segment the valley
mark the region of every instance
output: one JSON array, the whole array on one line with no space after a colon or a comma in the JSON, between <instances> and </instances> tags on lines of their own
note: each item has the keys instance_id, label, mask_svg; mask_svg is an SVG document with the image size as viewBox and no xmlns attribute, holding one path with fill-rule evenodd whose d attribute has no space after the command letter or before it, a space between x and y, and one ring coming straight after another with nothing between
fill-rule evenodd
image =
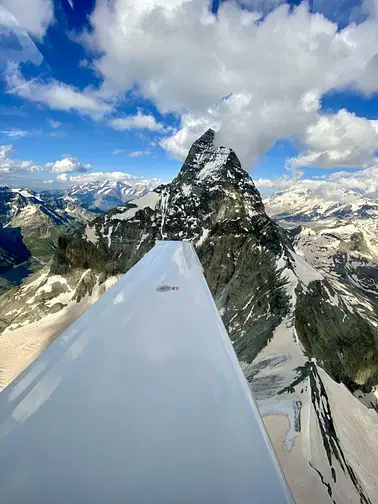
<instances>
[{"instance_id":1,"label":"valley","mask_svg":"<svg viewBox=\"0 0 378 504\"><path fill-rule=\"evenodd\" d=\"M45 265L51 258L54 253L58 238L61 234L70 232L83 223L90 221L95 215L74 203L68 198L62 196L54 199L44 200L40 194L28 189L12 189L3 185L0 189L0 232L1 236L0 247L0 291L20 283L25 278Z\"/></svg>"}]
</instances>

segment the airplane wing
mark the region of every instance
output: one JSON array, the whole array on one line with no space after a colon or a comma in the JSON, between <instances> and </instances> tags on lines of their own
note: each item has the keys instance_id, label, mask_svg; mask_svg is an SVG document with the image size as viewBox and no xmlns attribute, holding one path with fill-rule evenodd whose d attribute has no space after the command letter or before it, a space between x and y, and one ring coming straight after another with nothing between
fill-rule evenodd
<instances>
[{"instance_id":1,"label":"airplane wing","mask_svg":"<svg viewBox=\"0 0 378 504\"><path fill-rule=\"evenodd\" d=\"M292 503L293 499L285 481L254 401L206 282L194 248L188 242L160 242L57 339L13 382L0 395L0 503L5 504L114 504L201 504Z\"/></svg>"}]
</instances>

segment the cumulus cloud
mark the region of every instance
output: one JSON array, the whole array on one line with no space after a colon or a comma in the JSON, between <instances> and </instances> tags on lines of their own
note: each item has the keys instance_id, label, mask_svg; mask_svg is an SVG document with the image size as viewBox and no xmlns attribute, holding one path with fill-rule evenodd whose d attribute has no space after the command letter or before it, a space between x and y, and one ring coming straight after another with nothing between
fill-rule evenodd
<instances>
[{"instance_id":1,"label":"cumulus cloud","mask_svg":"<svg viewBox=\"0 0 378 504\"><path fill-rule=\"evenodd\" d=\"M0 145L0 173L5 174L23 173L27 173L38 172L43 171L43 167L37 164L32 161L20 160L14 159L12 155L13 153L13 149L12 145Z\"/></svg>"},{"instance_id":2,"label":"cumulus cloud","mask_svg":"<svg viewBox=\"0 0 378 504\"><path fill-rule=\"evenodd\" d=\"M354 191L371 198L378 198L378 165L376 165L365 169L351 172L336 172L330 175L327 180L339 187Z\"/></svg>"},{"instance_id":3,"label":"cumulus cloud","mask_svg":"<svg viewBox=\"0 0 378 504\"><path fill-rule=\"evenodd\" d=\"M254 180L256 187L261 188L272 188L281 189L280 183L280 179L271 179L257 178L259 179Z\"/></svg>"},{"instance_id":4,"label":"cumulus cloud","mask_svg":"<svg viewBox=\"0 0 378 504\"><path fill-rule=\"evenodd\" d=\"M114 171L115 172L96 172L70 176L66 173L58 175L57 180L61 182L80 183L92 182L105 181L109 180L112 181L122 181L127 182L127 181L136 179L138 177L135 177L126 173Z\"/></svg>"},{"instance_id":5,"label":"cumulus cloud","mask_svg":"<svg viewBox=\"0 0 378 504\"><path fill-rule=\"evenodd\" d=\"M96 172L88 173L77 175L70 176L67 174L62 174L57 177L58 181L71 184L92 182L119 181L127 183L131 185L135 185L139 183L145 183L149 185L149 187L154 187L164 182L160 179L155 178L149 179L132 175L123 172L114 171L110 172Z\"/></svg>"},{"instance_id":6,"label":"cumulus cloud","mask_svg":"<svg viewBox=\"0 0 378 504\"><path fill-rule=\"evenodd\" d=\"M113 151L112 152L111 154L113 155L117 155L120 154L124 152L124 149L117 149Z\"/></svg>"},{"instance_id":7,"label":"cumulus cloud","mask_svg":"<svg viewBox=\"0 0 378 504\"><path fill-rule=\"evenodd\" d=\"M104 80L99 93L104 98L118 96L135 87L145 98L153 101L161 113L172 112L182 116L180 131L163 140L160 144L176 157L183 158L192 141L210 125L218 129L217 141L231 146L244 161L258 157L275 144L275 139L299 139L303 144L308 156L320 153L306 144L306 132L312 127L319 130L321 96L329 90L350 87L368 95L378 89L378 33L376 19L371 9L368 19L360 24L350 24L340 31L337 24L320 14L309 14L307 2L293 9L277 0L270 2L266 16L261 18L262 1L245 0L249 9L243 9L235 2L222 2L216 17L209 11L209 2L202 0L147 0L140 2L129 0L116 0L111 3L98 1L90 19L93 30L85 34L82 39L89 49L94 51L93 67ZM369 157L361 151L355 156L342 147L339 154L331 153L328 160L318 155L319 162L325 165L348 166L360 159L369 163ZM342 134L342 128L334 134Z\"/></svg>"},{"instance_id":8,"label":"cumulus cloud","mask_svg":"<svg viewBox=\"0 0 378 504\"><path fill-rule=\"evenodd\" d=\"M266 179L260 178L255 180L255 185L263 192L269 191L270 192L295 189L311 189L312 193L322 199L333 201L340 201L340 197L344 202L347 195L351 201L362 197L367 198L374 199L378 198L378 164L365 169L349 171L340 171L313 179L301 179L293 177L289 175L285 175L275 179Z\"/></svg>"},{"instance_id":9,"label":"cumulus cloud","mask_svg":"<svg viewBox=\"0 0 378 504\"><path fill-rule=\"evenodd\" d=\"M175 133L172 136L163 138L160 142L160 145L176 159L183 160L186 156L193 142L198 138L209 128L217 129L220 125L215 121L201 117L195 117L190 114L183 114L181 121L181 128ZM228 141L226 145L230 145Z\"/></svg>"},{"instance_id":10,"label":"cumulus cloud","mask_svg":"<svg viewBox=\"0 0 378 504\"><path fill-rule=\"evenodd\" d=\"M33 36L40 39L43 37L48 27L53 20L54 14L53 4L52 0L27 0L27 4L24 0L1 0L2 6L10 12L21 26L29 33Z\"/></svg>"},{"instance_id":11,"label":"cumulus cloud","mask_svg":"<svg viewBox=\"0 0 378 504\"><path fill-rule=\"evenodd\" d=\"M246 166L272 147L278 138L293 140L304 150L287 165L294 169L301 166L337 167L372 166L376 163L375 149L376 122L342 111L334 115L321 113L321 98L327 91L337 89L353 89L368 96L378 90L378 0L364 0L359 24L351 23L341 30L334 21L334 9L330 2L318 2L314 9L327 14L310 13L306 1L294 8L282 0L245 0L222 2L216 16L211 13L209 0L115 0L111 2L98 0L90 17L91 29L81 35L81 40L93 56L90 66L102 81L99 89L88 88L81 90L44 76L27 81L16 64L9 65L5 74L9 92L57 110L70 110L98 119L104 119L116 130L144 129L167 134L159 143L175 158L184 158L192 142L210 126L217 130L216 142L232 147ZM130 90L147 100L151 100L162 114L173 113L181 122L179 130L172 133L151 114L144 114L141 110L134 116L108 118ZM40 3L49 0L31 0Z\"/></svg>"},{"instance_id":12,"label":"cumulus cloud","mask_svg":"<svg viewBox=\"0 0 378 504\"><path fill-rule=\"evenodd\" d=\"M343 109L334 115L324 115L320 116L317 122L312 125L308 126L305 133L304 142L309 148L309 149L297 157L290 160L288 165L295 166L316 166L322 168L331 168L335 166L346 167L366 167L377 163L378 161L374 154L378 147L378 121L358 117L354 114L350 113Z\"/></svg>"},{"instance_id":13,"label":"cumulus cloud","mask_svg":"<svg viewBox=\"0 0 378 504\"><path fill-rule=\"evenodd\" d=\"M57 161L53 165L51 171L58 174L64 174L76 172L89 172L92 168L91 164L87 164L83 165L78 158L68 155Z\"/></svg>"},{"instance_id":14,"label":"cumulus cloud","mask_svg":"<svg viewBox=\"0 0 378 504\"><path fill-rule=\"evenodd\" d=\"M129 116L121 118L115 118L108 121L108 123L113 129L122 131L124 130L141 129L145 129L153 131L159 131L164 129L164 125L157 122L154 116L150 114L145 115L141 110L138 110L137 114L133 116Z\"/></svg>"},{"instance_id":15,"label":"cumulus cloud","mask_svg":"<svg viewBox=\"0 0 378 504\"><path fill-rule=\"evenodd\" d=\"M91 89L80 91L74 87L52 79L44 81L40 78L25 80L21 72L18 64L12 62L8 64L4 76L7 87L7 92L35 102L43 103L53 109L58 110L75 111L81 114L88 115L95 119L99 119L112 110L112 106L105 102L96 95L96 92Z\"/></svg>"}]
</instances>

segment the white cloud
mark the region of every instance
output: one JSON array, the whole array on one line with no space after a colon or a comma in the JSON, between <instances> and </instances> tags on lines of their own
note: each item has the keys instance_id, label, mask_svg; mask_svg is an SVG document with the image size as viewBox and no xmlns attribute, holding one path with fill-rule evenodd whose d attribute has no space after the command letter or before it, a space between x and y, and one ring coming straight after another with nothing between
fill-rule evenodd
<instances>
[{"instance_id":1,"label":"white cloud","mask_svg":"<svg viewBox=\"0 0 378 504\"><path fill-rule=\"evenodd\" d=\"M50 119L48 119L48 122L50 126L54 129L56 129L60 128L63 124L62 122Z\"/></svg>"},{"instance_id":2,"label":"white cloud","mask_svg":"<svg viewBox=\"0 0 378 504\"><path fill-rule=\"evenodd\" d=\"M333 166L348 167L366 167L377 163L378 161L374 154L378 147L378 120L370 120L358 117L354 114L350 113L343 109L334 115L324 115L320 116L317 122L307 127L304 138L304 143L310 148L297 157L290 160L289 163L292 166L316 166L322 168L332 168Z\"/></svg>"},{"instance_id":3,"label":"white cloud","mask_svg":"<svg viewBox=\"0 0 378 504\"><path fill-rule=\"evenodd\" d=\"M130 157L136 158L137 157L143 156L147 156L151 154L151 152L147 150L143 151L137 151L131 152L127 155Z\"/></svg>"},{"instance_id":4,"label":"white cloud","mask_svg":"<svg viewBox=\"0 0 378 504\"><path fill-rule=\"evenodd\" d=\"M23 173L30 172L37 172L44 171L42 167L32 161L19 160L12 158L13 150L12 145L0 145L0 173L5 174Z\"/></svg>"},{"instance_id":5,"label":"white cloud","mask_svg":"<svg viewBox=\"0 0 378 504\"><path fill-rule=\"evenodd\" d=\"M43 60L43 56L32 39L22 26L18 22L16 18L4 7L0 4L0 41L12 40L12 44L5 44L0 42L1 49L0 52L0 65L5 64L9 61L16 61L20 62L25 61L29 61L39 66Z\"/></svg>"},{"instance_id":6,"label":"white cloud","mask_svg":"<svg viewBox=\"0 0 378 504\"><path fill-rule=\"evenodd\" d=\"M264 179L260 178L255 180L255 184L263 193L268 189L279 191L290 189L311 189L312 193L322 199L333 201L339 201L340 197L345 202L345 196L343 191L350 191L349 196L352 201L360 197L378 199L378 164L365 169L349 171L339 171L313 179L300 179L287 175L274 179Z\"/></svg>"},{"instance_id":7,"label":"white cloud","mask_svg":"<svg viewBox=\"0 0 378 504\"><path fill-rule=\"evenodd\" d=\"M83 165L78 158L71 156L66 156L60 160L56 161L52 167L52 172L59 174L65 174L75 172L86 172L92 170L92 165L88 164Z\"/></svg>"},{"instance_id":8,"label":"white cloud","mask_svg":"<svg viewBox=\"0 0 378 504\"><path fill-rule=\"evenodd\" d=\"M10 138L21 138L32 134L33 133L23 130L18 129L14 129L12 130L0 130L0 134L2 134L7 136Z\"/></svg>"},{"instance_id":9,"label":"white cloud","mask_svg":"<svg viewBox=\"0 0 378 504\"><path fill-rule=\"evenodd\" d=\"M172 112L182 115L180 131L162 141L162 146L177 157L184 157L192 141L210 124L218 129L217 141L231 146L244 161L261 155L274 144L277 138L287 139L300 138L306 146L306 139L303 134L311 126L316 127L319 121L320 101L323 94L332 89L354 88L364 93L370 93L378 89L378 33L376 20L372 15L363 23L349 25L343 30L320 14L310 14L305 3L292 10L287 4L280 5L257 23L258 15L240 7L236 2L223 2L216 17L209 12L209 2L204 0L146 0L142 2L131 0L116 0L112 3L98 2L90 18L93 30L82 37L86 45L94 51L93 65L104 81L100 90L101 96L109 98L121 95L135 86L144 97L154 101L161 113ZM342 157L330 155L329 162L352 163L353 154L345 156L346 151L341 149ZM249 8L260 8L263 2L249 0ZM269 4L269 9L281 2L272 0Z\"/></svg>"},{"instance_id":10,"label":"white cloud","mask_svg":"<svg viewBox=\"0 0 378 504\"><path fill-rule=\"evenodd\" d=\"M64 183L68 182L70 178L67 173L63 173L58 175L57 176L57 181Z\"/></svg>"},{"instance_id":11,"label":"white cloud","mask_svg":"<svg viewBox=\"0 0 378 504\"><path fill-rule=\"evenodd\" d=\"M117 149L113 151L112 152L111 154L113 155L117 155L120 154L124 152L124 149Z\"/></svg>"},{"instance_id":12,"label":"white cloud","mask_svg":"<svg viewBox=\"0 0 378 504\"><path fill-rule=\"evenodd\" d=\"M116 0L112 2L98 1L90 17L92 29L82 35L81 40L94 53L90 66L103 81L99 89L88 88L81 90L55 80L39 78L27 82L16 65L9 65L5 75L9 92L58 110L72 110L96 119L107 117L121 101L125 93L132 90L148 100L152 100L161 113L173 112L181 121L180 129L159 142L174 157L183 158L194 140L210 125L217 130L216 142L232 146L244 164L257 158L273 146L277 138L299 140L303 147L303 153L291 160L291 167L306 165L327 168L334 166L370 166L376 162L374 154L376 123L343 111L334 116L320 114L321 97L329 90L351 88L368 95L378 90L378 0L364 0L365 21L338 29L338 25L320 14L310 14L306 2L293 9L281 0L246 0L222 2L216 17L209 11L209 0ZM169 128L156 121L155 116L138 111L135 116L115 117L107 123L116 130L145 129L167 134ZM317 9L332 17L330 4L322 0ZM40 4L48 0L30 0ZM11 2L19 5L22 0Z\"/></svg>"},{"instance_id":13,"label":"white cloud","mask_svg":"<svg viewBox=\"0 0 378 504\"><path fill-rule=\"evenodd\" d=\"M83 60L80 60L78 64L79 68L87 68L91 65L90 64L89 60L85 59L81 59Z\"/></svg>"},{"instance_id":14,"label":"white cloud","mask_svg":"<svg viewBox=\"0 0 378 504\"><path fill-rule=\"evenodd\" d=\"M27 2L24 0L1 0L2 6L7 9L24 29L32 35L40 39L43 37L48 27L53 20L54 16L53 0L27 0Z\"/></svg>"},{"instance_id":15,"label":"white cloud","mask_svg":"<svg viewBox=\"0 0 378 504\"><path fill-rule=\"evenodd\" d=\"M160 131L164 129L164 125L157 122L154 116L150 114L144 115L141 110L138 110L137 114L133 116L129 116L122 118L115 118L108 121L108 123L113 129L122 131L124 130L141 129L145 129L153 131Z\"/></svg>"},{"instance_id":16,"label":"white cloud","mask_svg":"<svg viewBox=\"0 0 378 504\"><path fill-rule=\"evenodd\" d=\"M257 178L259 179L254 180L256 187L261 188L280 188L280 185L278 181L277 180L269 179Z\"/></svg>"},{"instance_id":17,"label":"white cloud","mask_svg":"<svg viewBox=\"0 0 378 504\"><path fill-rule=\"evenodd\" d=\"M377 165L361 170L350 172L337 172L330 175L327 180L331 183L338 187L342 187L346 189L352 190L370 198L378 198L378 163Z\"/></svg>"},{"instance_id":18,"label":"white cloud","mask_svg":"<svg viewBox=\"0 0 378 504\"><path fill-rule=\"evenodd\" d=\"M60 175L56 178L61 182L78 183L95 182L102 181L114 181L133 182L141 180L145 180L140 177L138 177L122 172L112 171L114 172L96 172L88 173L77 175L69 176L65 173Z\"/></svg>"},{"instance_id":19,"label":"white cloud","mask_svg":"<svg viewBox=\"0 0 378 504\"><path fill-rule=\"evenodd\" d=\"M7 86L7 92L13 94L17 95L29 100L46 104L52 109L58 110L75 111L81 114L88 115L95 119L101 118L105 114L112 110L112 106L106 103L97 96L95 91L90 89L82 91L78 90L72 86L59 82L53 79L44 82L41 78L36 78L28 81L24 79L17 64L13 63L9 63L4 75Z\"/></svg>"},{"instance_id":20,"label":"white cloud","mask_svg":"<svg viewBox=\"0 0 378 504\"><path fill-rule=\"evenodd\" d=\"M160 141L160 145L176 159L184 159L188 153L188 151L195 140L199 138L207 129L211 127L215 129L220 126L217 123L206 118L198 117L194 117L189 114L182 115L181 128L176 133L169 137L165 137Z\"/></svg>"},{"instance_id":21,"label":"white cloud","mask_svg":"<svg viewBox=\"0 0 378 504\"><path fill-rule=\"evenodd\" d=\"M147 185L151 189L167 181L156 178L145 178L132 175L122 172L114 171L112 172L94 172L70 176L67 174L58 175L57 180L62 183L73 185L74 184L78 184L94 182L118 182L118 181L134 186L141 184Z\"/></svg>"}]
</instances>

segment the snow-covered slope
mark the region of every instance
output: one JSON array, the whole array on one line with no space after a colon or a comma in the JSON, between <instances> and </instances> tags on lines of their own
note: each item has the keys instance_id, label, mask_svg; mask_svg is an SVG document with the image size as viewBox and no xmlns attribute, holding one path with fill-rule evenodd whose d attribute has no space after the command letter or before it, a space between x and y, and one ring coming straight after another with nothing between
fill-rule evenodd
<instances>
[{"instance_id":1,"label":"snow-covered slope","mask_svg":"<svg viewBox=\"0 0 378 504\"><path fill-rule=\"evenodd\" d=\"M298 225L305 225L316 231L321 230L323 234L328 233L335 234L342 242L347 243L354 241L359 248L359 252L366 257L373 258L378 257L378 201L364 198L356 193L342 189L334 190L332 195L327 194L327 199L323 199L320 192L301 187L301 183L297 182L291 189L273 194L265 203L267 213L284 227L292 228ZM356 235L361 235L360 241Z\"/></svg>"},{"instance_id":2,"label":"snow-covered slope","mask_svg":"<svg viewBox=\"0 0 378 504\"><path fill-rule=\"evenodd\" d=\"M280 224L287 228L287 233L291 237L296 253L323 275L332 287L325 294L329 301L343 310L356 311L373 326L378 327L378 201L366 199L355 193L341 189L333 191L332 195L327 194L327 200L322 199L321 192L302 188L299 181L289 190L275 194L266 201L267 212ZM378 410L378 390L375 385L358 387L366 382L366 369L355 378L354 384L348 383L354 394L366 404Z\"/></svg>"},{"instance_id":3,"label":"snow-covered slope","mask_svg":"<svg viewBox=\"0 0 378 504\"><path fill-rule=\"evenodd\" d=\"M300 181L293 184L291 188L287 190L274 193L273 195L264 202L266 206L267 213L272 217L281 221L294 222L316 222L319 220L331 219L378 218L378 201L364 198L361 195L350 190L340 189L333 190L332 193L323 194L321 185L317 188L311 189L305 186Z\"/></svg>"},{"instance_id":4,"label":"snow-covered slope","mask_svg":"<svg viewBox=\"0 0 378 504\"><path fill-rule=\"evenodd\" d=\"M59 328L71 321L74 310L93 301L99 293L137 262L160 239L191 241L196 247L209 285L247 379L254 393L297 503L353 504L378 502L378 415L355 397L349 390L368 392L378 382L377 307L371 295L348 282L335 284L331 272L316 266L295 243L295 239L268 217L260 196L251 178L242 168L232 149L213 146L214 131L210 130L194 143L179 174L171 183L157 188L143 198L99 216L84 228L60 239L51 269L0 299L0 322L6 327L0 339L0 375L5 386L57 333L46 327L47 322L59 317ZM30 342L30 323L34 324L34 342L39 341L39 330L44 343L28 354L23 338ZM22 355L22 366L17 358L12 361L12 344L17 346L17 353ZM2 358L2 346L7 344L7 359ZM342 407L336 400L342 396Z\"/></svg>"},{"instance_id":5,"label":"snow-covered slope","mask_svg":"<svg viewBox=\"0 0 378 504\"><path fill-rule=\"evenodd\" d=\"M93 182L83 183L74 185L65 191L66 196L71 197L77 203L91 211L107 211L115 207L123 204L129 201L143 196L164 181L157 179L146 179L134 178L130 176L130 180L126 181L115 181Z\"/></svg>"}]
</instances>

